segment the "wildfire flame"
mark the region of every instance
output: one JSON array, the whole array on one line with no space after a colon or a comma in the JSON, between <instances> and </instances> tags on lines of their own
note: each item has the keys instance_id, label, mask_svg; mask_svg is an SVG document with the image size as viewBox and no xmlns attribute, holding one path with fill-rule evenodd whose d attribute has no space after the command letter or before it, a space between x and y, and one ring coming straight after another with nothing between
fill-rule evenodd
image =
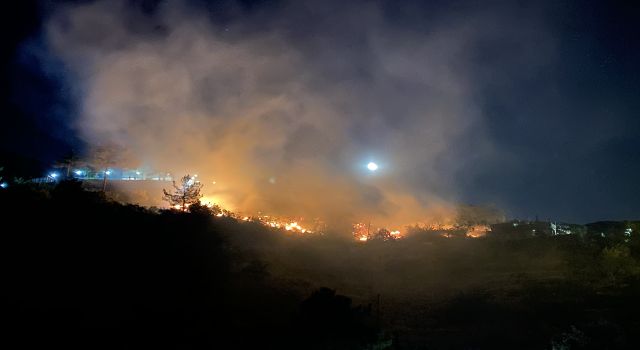
<instances>
[{"instance_id":1,"label":"wildfire flame","mask_svg":"<svg viewBox=\"0 0 640 350\"><path fill-rule=\"evenodd\" d=\"M214 217L229 217L241 221L258 223L271 228L294 233L303 234L322 233L324 224L317 218L313 229L303 226L305 219L301 217L295 218L282 218L274 216L264 215L251 216L249 215L242 215L222 208L217 199L212 197L206 197L201 199L202 204L212 209ZM430 223L419 223L404 226L416 229L420 231L431 231L443 237L450 238L456 236L460 237L461 230L464 237L473 238L483 237L492 229L487 225L460 225L453 223ZM401 239L406 236L399 230L390 230L383 227L377 227L372 230L371 224L361 223L352 224L352 234L355 240L362 243L374 240L388 241ZM174 209L182 209L180 205L175 205Z\"/></svg>"},{"instance_id":2,"label":"wildfire flame","mask_svg":"<svg viewBox=\"0 0 640 350\"><path fill-rule=\"evenodd\" d=\"M486 225L475 225L470 227L467 231L466 235L467 237L476 238L482 237L486 236L487 233L491 231L491 230L490 226Z\"/></svg>"}]
</instances>

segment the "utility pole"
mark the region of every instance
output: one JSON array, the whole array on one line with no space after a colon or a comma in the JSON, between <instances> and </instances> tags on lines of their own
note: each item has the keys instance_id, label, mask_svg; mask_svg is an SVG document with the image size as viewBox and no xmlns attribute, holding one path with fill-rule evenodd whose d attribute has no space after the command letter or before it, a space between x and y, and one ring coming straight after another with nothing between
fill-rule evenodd
<instances>
[{"instance_id":1,"label":"utility pole","mask_svg":"<svg viewBox=\"0 0 640 350\"><path fill-rule=\"evenodd\" d=\"M106 190L107 176L107 171L106 169L103 173L103 180L102 191L104 194Z\"/></svg>"}]
</instances>

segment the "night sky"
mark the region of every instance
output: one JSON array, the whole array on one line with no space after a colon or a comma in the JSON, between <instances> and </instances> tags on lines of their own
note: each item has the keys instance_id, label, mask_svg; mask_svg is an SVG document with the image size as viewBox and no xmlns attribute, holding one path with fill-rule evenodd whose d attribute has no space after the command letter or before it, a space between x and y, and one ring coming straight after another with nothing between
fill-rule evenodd
<instances>
[{"instance_id":1,"label":"night sky","mask_svg":"<svg viewBox=\"0 0 640 350\"><path fill-rule=\"evenodd\" d=\"M448 50L447 36L478 31L487 35L461 34L463 61L448 65L465 85L465 97L474 102L446 110L455 113L472 109L473 121L437 156L412 170L412 176L397 175L412 190L432 185L433 169L444 169L448 197L464 203L491 203L505 209L511 217L551 219L580 222L610 219L640 219L640 5L614 1L460 1L355 1L346 6L342 1L310 2L308 6L281 1L192 1L182 5L207 17L218 36L231 35L229 43L257 33L275 32L314 74L313 80L323 89L332 82L348 80L363 101L368 97L381 102L370 108L379 114L372 127L348 131L356 150L370 149L374 154L385 154L386 145L370 141L390 129L402 134L417 126L413 112L422 102L412 79L382 82L394 88L368 91L365 86L377 84L377 61L366 41L377 36L393 42L384 47L405 47L397 42L408 36L406 54L395 61L410 74L420 56L411 54L410 46L435 32L444 31L444 51ZM57 54L45 35L47 23L63 9L92 2L21 1L3 7L2 51L1 148L2 164L25 176L36 175L69 151L84 152L93 139L77 122L83 119L83 101L87 87L76 80L79 71L66 56ZM127 1L117 10L132 15L126 23L140 26L129 30L145 37L166 36L169 31L154 19L164 1ZM290 140L293 149L283 157L300 157L302 146ZM442 83L418 91L430 91L436 104ZM420 165L420 151L407 148L406 152ZM346 120L349 110L367 111L360 102L356 107L344 106ZM364 19L364 13L374 8L376 21ZM481 137L484 151L475 153L479 143L474 137ZM392 154L402 151L401 146L394 146ZM395 51L388 50L383 57L392 57ZM395 168L410 163L403 159ZM382 162L393 163L391 155ZM455 50L448 57L458 57Z\"/></svg>"}]
</instances>

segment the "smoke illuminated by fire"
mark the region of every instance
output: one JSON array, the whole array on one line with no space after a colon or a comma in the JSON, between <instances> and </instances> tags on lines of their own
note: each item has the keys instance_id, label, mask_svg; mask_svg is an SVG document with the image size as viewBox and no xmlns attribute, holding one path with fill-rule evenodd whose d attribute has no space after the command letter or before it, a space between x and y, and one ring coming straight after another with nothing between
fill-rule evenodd
<instances>
[{"instance_id":1,"label":"smoke illuminated by fire","mask_svg":"<svg viewBox=\"0 0 640 350\"><path fill-rule=\"evenodd\" d=\"M67 67L69 84L77 87L80 111L75 126L90 145L114 145L126 151L128 165L165 170L173 174L197 173L204 186L203 204L219 203L231 212L269 213L269 217L242 215L239 220L256 220L268 226L298 233L319 232L314 223L300 218L320 218L336 231L347 232L353 222L368 222L366 235L359 227L357 240L394 239L409 234L403 227L419 225L445 230L455 228L461 187L455 184L467 159L476 160L494 151L482 128L480 107L475 100L476 87L465 68L476 58L471 43L494 37L493 27L478 25L472 30L458 22L432 23L430 31L406 31L391 26L375 5L359 2L355 8L341 2L326 2L326 6L345 10L328 12L337 32L326 32L306 23L316 20L314 6L285 1L279 14L256 21L237 19L223 25L182 3L168 2L152 13L137 13L122 2L104 1L67 5L49 17L46 39L51 54ZM311 32L301 37L285 30L301 19ZM472 13L464 21L491 23L484 15ZM364 45L355 47L343 38L346 34ZM355 12L361 25L353 26ZM468 236L482 235L474 228Z\"/></svg>"}]
</instances>

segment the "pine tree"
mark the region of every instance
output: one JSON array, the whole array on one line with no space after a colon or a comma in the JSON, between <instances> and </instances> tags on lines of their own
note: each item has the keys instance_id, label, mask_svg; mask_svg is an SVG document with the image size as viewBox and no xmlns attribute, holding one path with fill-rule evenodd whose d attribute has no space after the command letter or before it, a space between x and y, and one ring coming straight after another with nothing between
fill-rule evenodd
<instances>
[{"instance_id":1,"label":"pine tree","mask_svg":"<svg viewBox=\"0 0 640 350\"><path fill-rule=\"evenodd\" d=\"M199 202L202 195L200 192L203 186L200 182L195 180L196 179L188 174L183 176L179 187L174 180L173 182L174 192L170 193L163 189L164 197L163 195L163 200L168 201L172 207L176 207L185 212L188 206Z\"/></svg>"}]
</instances>

